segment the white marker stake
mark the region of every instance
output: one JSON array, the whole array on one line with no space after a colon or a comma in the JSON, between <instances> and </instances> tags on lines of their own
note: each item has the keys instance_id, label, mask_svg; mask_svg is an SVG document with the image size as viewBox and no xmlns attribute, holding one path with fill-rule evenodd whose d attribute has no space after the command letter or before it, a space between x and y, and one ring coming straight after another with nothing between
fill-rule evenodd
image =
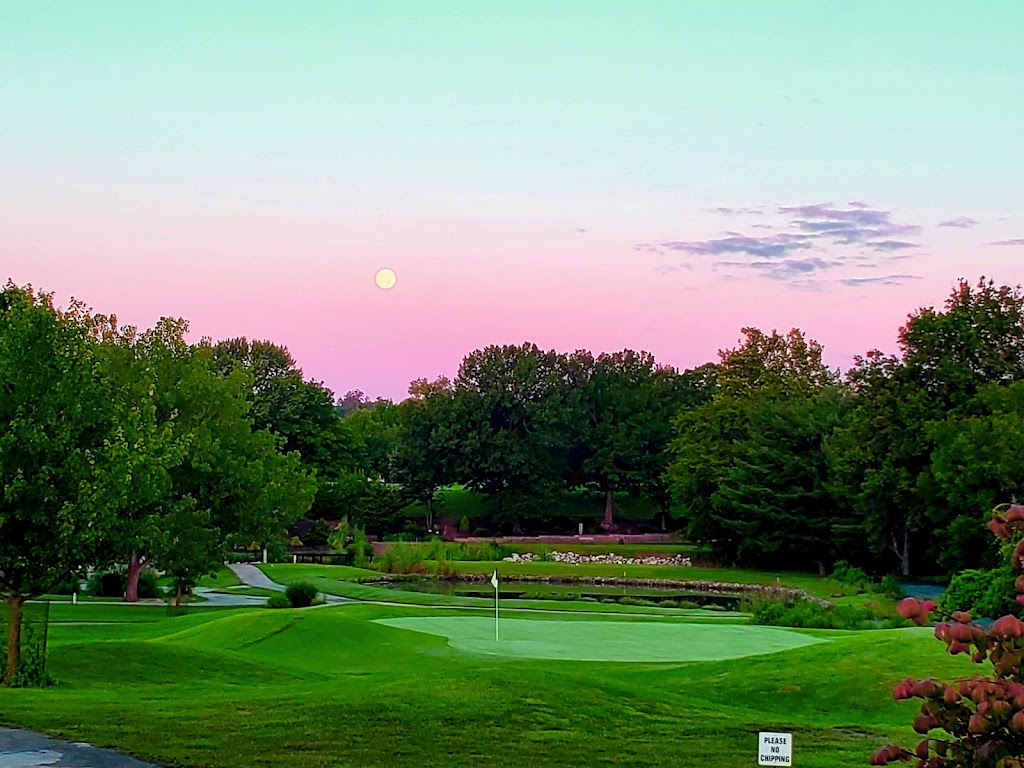
<instances>
[{"instance_id":1,"label":"white marker stake","mask_svg":"<svg viewBox=\"0 0 1024 768\"><path fill-rule=\"evenodd\" d=\"M498 581L497 572L496 569L493 573L490 581L495 590L495 637L496 643L499 639L499 615L498 598L499 594L498 589Z\"/></svg>"}]
</instances>

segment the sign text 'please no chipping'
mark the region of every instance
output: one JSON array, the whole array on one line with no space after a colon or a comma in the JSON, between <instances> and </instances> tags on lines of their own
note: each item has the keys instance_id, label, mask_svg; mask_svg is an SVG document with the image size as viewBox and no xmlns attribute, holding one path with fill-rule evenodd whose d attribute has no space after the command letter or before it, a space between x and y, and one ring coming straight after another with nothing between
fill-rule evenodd
<instances>
[{"instance_id":1,"label":"sign text 'please no chipping'","mask_svg":"<svg viewBox=\"0 0 1024 768\"><path fill-rule=\"evenodd\" d=\"M791 734L783 733L759 732L758 739L759 743L758 758L758 765L792 765L792 743Z\"/></svg>"}]
</instances>

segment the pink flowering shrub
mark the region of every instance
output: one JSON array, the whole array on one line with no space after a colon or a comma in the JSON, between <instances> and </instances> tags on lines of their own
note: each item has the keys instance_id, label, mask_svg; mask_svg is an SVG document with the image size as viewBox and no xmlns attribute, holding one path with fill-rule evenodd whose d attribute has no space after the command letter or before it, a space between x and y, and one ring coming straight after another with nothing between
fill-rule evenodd
<instances>
[{"instance_id":1,"label":"pink flowering shrub","mask_svg":"<svg viewBox=\"0 0 1024 768\"><path fill-rule=\"evenodd\" d=\"M991 676L977 674L953 683L906 678L893 689L893 697L898 700L917 698L922 700L920 713L913 722L913 729L924 737L913 750L896 745L885 746L870 757L870 765L886 765L898 761L916 761L917 768L1024 768L1024 685L1021 672L1024 658L1024 622L1012 615L1003 616L986 629L972 622L970 614L957 611L945 617L935 628L935 636L944 643L950 655L967 654L976 663L992 662ZM1024 571L1024 505L1010 505L1004 510L997 508L988 526L1003 543L1015 571ZM928 625L936 606L932 602L906 598L896 607L902 616L920 626ZM1016 578L1017 601L1024 605L1024 574Z\"/></svg>"}]
</instances>

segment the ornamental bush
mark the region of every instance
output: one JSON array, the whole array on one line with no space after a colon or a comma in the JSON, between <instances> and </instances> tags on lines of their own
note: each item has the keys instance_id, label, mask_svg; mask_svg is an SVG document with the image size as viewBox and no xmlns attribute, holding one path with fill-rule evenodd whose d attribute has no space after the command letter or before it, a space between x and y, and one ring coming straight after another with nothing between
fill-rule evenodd
<instances>
[{"instance_id":1,"label":"ornamental bush","mask_svg":"<svg viewBox=\"0 0 1024 768\"><path fill-rule=\"evenodd\" d=\"M892 696L898 700L917 698L922 700L920 713L913 722L913 729L924 737L913 750L897 745L887 745L870 757L870 765L885 765L898 761L916 761L917 768L1024 768L1024 681L1021 674L1024 657L1024 621L1009 613L996 620L986 629L973 622L970 612L954 611L941 617L945 619L935 626L935 636L943 642L951 655L966 654L976 663L991 662L991 675L976 674L950 683L930 679L918 680L906 678L893 689ZM1008 556L1012 571L1019 574L1024 568L1024 506L1015 504L994 511L989 527L1003 543L1003 553ZM927 625L936 606L932 602L906 598L897 605L901 615L921 626ZM1024 604L1024 573L1014 579L1018 603Z\"/></svg>"},{"instance_id":2,"label":"ornamental bush","mask_svg":"<svg viewBox=\"0 0 1024 768\"><path fill-rule=\"evenodd\" d=\"M308 582L295 582L287 586L285 592L285 596L293 608L303 608L312 605L318 594L318 590L316 586Z\"/></svg>"}]
</instances>

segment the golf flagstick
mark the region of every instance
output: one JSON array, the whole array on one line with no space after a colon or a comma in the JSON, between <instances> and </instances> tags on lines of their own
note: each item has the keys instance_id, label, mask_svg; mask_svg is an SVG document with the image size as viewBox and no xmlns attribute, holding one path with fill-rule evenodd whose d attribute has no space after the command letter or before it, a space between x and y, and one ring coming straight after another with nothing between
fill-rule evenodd
<instances>
[{"instance_id":1,"label":"golf flagstick","mask_svg":"<svg viewBox=\"0 0 1024 768\"><path fill-rule=\"evenodd\" d=\"M495 637L496 643L499 639L499 626L498 624L499 618L498 609L499 611L498 602L498 581L497 572L496 569L493 573L490 581L495 590Z\"/></svg>"}]
</instances>

